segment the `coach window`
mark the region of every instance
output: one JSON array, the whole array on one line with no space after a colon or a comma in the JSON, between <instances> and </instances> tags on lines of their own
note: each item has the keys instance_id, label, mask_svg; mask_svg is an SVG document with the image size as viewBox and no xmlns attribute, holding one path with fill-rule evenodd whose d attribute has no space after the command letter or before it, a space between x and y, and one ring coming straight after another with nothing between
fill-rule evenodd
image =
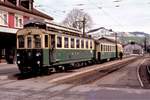
<instances>
[{"instance_id":1,"label":"coach window","mask_svg":"<svg viewBox=\"0 0 150 100\"><path fill-rule=\"evenodd\" d=\"M103 46L103 51L107 50L106 49L106 46L104 44Z\"/></svg>"},{"instance_id":2,"label":"coach window","mask_svg":"<svg viewBox=\"0 0 150 100\"><path fill-rule=\"evenodd\" d=\"M66 36L64 39L64 47L66 48L70 47L68 45L69 41L68 43L68 38Z\"/></svg>"},{"instance_id":3,"label":"coach window","mask_svg":"<svg viewBox=\"0 0 150 100\"><path fill-rule=\"evenodd\" d=\"M56 48L55 47L55 35L52 35L48 38L50 38L51 44L50 44L52 49Z\"/></svg>"},{"instance_id":4,"label":"coach window","mask_svg":"<svg viewBox=\"0 0 150 100\"><path fill-rule=\"evenodd\" d=\"M101 51L103 51L103 45L101 43Z\"/></svg>"},{"instance_id":5,"label":"coach window","mask_svg":"<svg viewBox=\"0 0 150 100\"><path fill-rule=\"evenodd\" d=\"M84 48L84 40L81 40L81 48Z\"/></svg>"},{"instance_id":6,"label":"coach window","mask_svg":"<svg viewBox=\"0 0 150 100\"><path fill-rule=\"evenodd\" d=\"M74 40L75 39L71 38L71 48L74 48L75 42L74 44Z\"/></svg>"},{"instance_id":7,"label":"coach window","mask_svg":"<svg viewBox=\"0 0 150 100\"><path fill-rule=\"evenodd\" d=\"M90 46L91 50L92 48L93 44L92 46L92 41L90 41Z\"/></svg>"},{"instance_id":8,"label":"coach window","mask_svg":"<svg viewBox=\"0 0 150 100\"><path fill-rule=\"evenodd\" d=\"M106 51L108 51L108 46L106 44Z\"/></svg>"},{"instance_id":9,"label":"coach window","mask_svg":"<svg viewBox=\"0 0 150 100\"><path fill-rule=\"evenodd\" d=\"M19 35L21 36L18 36L18 44L19 48L24 48L25 43L24 45L25 42L23 41L25 40L23 35Z\"/></svg>"},{"instance_id":10,"label":"coach window","mask_svg":"<svg viewBox=\"0 0 150 100\"><path fill-rule=\"evenodd\" d=\"M28 36L30 37L27 37L27 48L32 48L32 37Z\"/></svg>"},{"instance_id":11,"label":"coach window","mask_svg":"<svg viewBox=\"0 0 150 100\"><path fill-rule=\"evenodd\" d=\"M88 39L86 42L86 47L88 50Z\"/></svg>"},{"instance_id":12,"label":"coach window","mask_svg":"<svg viewBox=\"0 0 150 100\"><path fill-rule=\"evenodd\" d=\"M104 44L102 49L104 49L101 51L105 51L105 46Z\"/></svg>"},{"instance_id":13,"label":"coach window","mask_svg":"<svg viewBox=\"0 0 150 100\"><path fill-rule=\"evenodd\" d=\"M110 52L111 50L111 45L110 47Z\"/></svg>"},{"instance_id":14,"label":"coach window","mask_svg":"<svg viewBox=\"0 0 150 100\"><path fill-rule=\"evenodd\" d=\"M106 51L108 51L108 45L106 45Z\"/></svg>"},{"instance_id":15,"label":"coach window","mask_svg":"<svg viewBox=\"0 0 150 100\"><path fill-rule=\"evenodd\" d=\"M76 48L80 48L80 42L78 38L76 41Z\"/></svg>"},{"instance_id":16,"label":"coach window","mask_svg":"<svg viewBox=\"0 0 150 100\"><path fill-rule=\"evenodd\" d=\"M59 37L58 35L57 40L57 47L60 48L62 47L62 37Z\"/></svg>"},{"instance_id":17,"label":"coach window","mask_svg":"<svg viewBox=\"0 0 150 100\"><path fill-rule=\"evenodd\" d=\"M45 35L45 48L49 47L48 46L48 35Z\"/></svg>"},{"instance_id":18,"label":"coach window","mask_svg":"<svg viewBox=\"0 0 150 100\"><path fill-rule=\"evenodd\" d=\"M34 42L35 48L41 48L41 39L40 35L34 35Z\"/></svg>"}]
</instances>

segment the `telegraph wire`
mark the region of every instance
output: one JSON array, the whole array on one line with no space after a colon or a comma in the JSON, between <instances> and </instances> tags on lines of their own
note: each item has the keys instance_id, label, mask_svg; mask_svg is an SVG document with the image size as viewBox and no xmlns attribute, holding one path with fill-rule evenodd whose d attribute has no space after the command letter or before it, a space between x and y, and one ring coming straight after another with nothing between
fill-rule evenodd
<instances>
[{"instance_id":1,"label":"telegraph wire","mask_svg":"<svg viewBox=\"0 0 150 100\"><path fill-rule=\"evenodd\" d=\"M105 12L103 8L98 6L90 0L87 0L87 1L96 7L97 7L97 9L101 10L105 15L111 18L114 22L118 24L118 26L120 26L124 28L124 27L125 26L120 23L108 13L106 11ZM101 2L101 4L102 4L102 3Z\"/></svg>"}]
</instances>

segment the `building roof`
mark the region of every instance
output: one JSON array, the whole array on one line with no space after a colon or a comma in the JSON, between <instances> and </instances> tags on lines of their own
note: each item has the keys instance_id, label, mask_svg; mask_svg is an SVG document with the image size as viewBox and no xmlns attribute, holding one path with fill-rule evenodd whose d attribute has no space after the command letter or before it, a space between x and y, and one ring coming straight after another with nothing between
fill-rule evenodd
<instances>
[{"instance_id":1,"label":"building roof","mask_svg":"<svg viewBox=\"0 0 150 100\"><path fill-rule=\"evenodd\" d=\"M110 42L115 43L116 43L116 40L115 39L111 39L106 37L102 37L97 40L101 41L99 40L104 40L104 39ZM118 40L117 43L117 44L121 44Z\"/></svg>"},{"instance_id":2,"label":"building roof","mask_svg":"<svg viewBox=\"0 0 150 100\"><path fill-rule=\"evenodd\" d=\"M104 27L100 27L100 28L93 29L88 31L87 33L90 33L95 32L101 29L106 29Z\"/></svg>"},{"instance_id":3,"label":"building roof","mask_svg":"<svg viewBox=\"0 0 150 100\"><path fill-rule=\"evenodd\" d=\"M0 6L4 6L7 7L21 11L25 12L38 16L51 20L53 20L53 18L52 17L45 14L41 12L36 9L33 8L32 10L27 9L22 6L21 5L17 6L13 4L12 4L6 0L5 2L0 1Z\"/></svg>"}]
</instances>

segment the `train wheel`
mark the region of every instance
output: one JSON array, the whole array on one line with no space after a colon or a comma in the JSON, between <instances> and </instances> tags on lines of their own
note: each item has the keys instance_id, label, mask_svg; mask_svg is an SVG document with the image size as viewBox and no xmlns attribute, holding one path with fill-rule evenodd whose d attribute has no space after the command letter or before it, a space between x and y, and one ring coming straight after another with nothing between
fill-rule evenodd
<instances>
[{"instance_id":1,"label":"train wheel","mask_svg":"<svg viewBox=\"0 0 150 100\"><path fill-rule=\"evenodd\" d=\"M41 68L40 73L40 75L50 75L52 72L52 70L47 67L45 68Z\"/></svg>"},{"instance_id":2,"label":"train wheel","mask_svg":"<svg viewBox=\"0 0 150 100\"><path fill-rule=\"evenodd\" d=\"M63 72L63 68L64 70L63 66L55 66L56 73L57 72Z\"/></svg>"}]
</instances>

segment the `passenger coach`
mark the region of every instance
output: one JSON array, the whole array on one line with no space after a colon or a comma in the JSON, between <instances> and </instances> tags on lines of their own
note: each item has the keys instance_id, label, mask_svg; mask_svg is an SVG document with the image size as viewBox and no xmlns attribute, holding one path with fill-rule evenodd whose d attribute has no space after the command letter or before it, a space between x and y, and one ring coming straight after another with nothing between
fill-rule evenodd
<instances>
[{"instance_id":1,"label":"passenger coach","mask_svg":"<svg viewBox=\"0 0 150 100\"><path fill-rule=\"evenodd\" d=\"M98 62L107 61L114 59L119 58L119 53L122 53L123 51L122 45L121 44L117 42L117 44L115 40L104 37L102 37L97 40L96 51L96 58L95 58Z\"/></svg>"}]
</instances>

